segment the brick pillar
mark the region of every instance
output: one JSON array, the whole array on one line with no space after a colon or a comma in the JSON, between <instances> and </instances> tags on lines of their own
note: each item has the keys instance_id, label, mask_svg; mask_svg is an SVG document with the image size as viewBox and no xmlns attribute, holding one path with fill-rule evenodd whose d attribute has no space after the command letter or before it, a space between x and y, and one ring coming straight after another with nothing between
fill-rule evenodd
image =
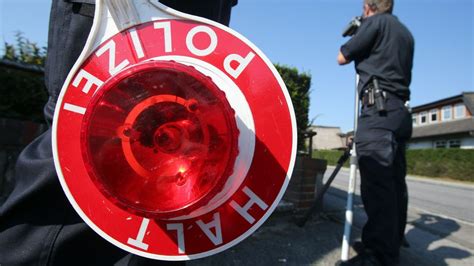
<instances>
[{"instance_id":1,"label":"brick pillar","mask_svg":"<svg viewBox=\"0 0 474 266\"><path fill-rule=\"evenodd\" d=\"M321 190L323 183L323 177L327 167L327 160L314 159L304 156L298 156L296 160L294 170L288 187L283 200L293 203L297 212L305 211L311 207L317 194ZM322 208L322 200L320 204Z\"/></svg>"}]
</instances>

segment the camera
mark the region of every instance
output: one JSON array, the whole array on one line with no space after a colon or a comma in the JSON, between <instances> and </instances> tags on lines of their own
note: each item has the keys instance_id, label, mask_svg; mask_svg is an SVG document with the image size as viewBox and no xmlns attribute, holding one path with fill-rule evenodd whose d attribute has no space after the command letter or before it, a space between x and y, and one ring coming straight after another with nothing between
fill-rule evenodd
<instances>
[{"instance_id":1,"label":"camera","mask_svg":"<svg viewBox=\"0 0 474 266\"><path fill-rule=\"evenodd\" d=\"M357 30L360 26L362 22L362 16L357 16L352 19L344 30L342 34L343 37L352 36L356 33Z\"/></svg>"}]
</instances>

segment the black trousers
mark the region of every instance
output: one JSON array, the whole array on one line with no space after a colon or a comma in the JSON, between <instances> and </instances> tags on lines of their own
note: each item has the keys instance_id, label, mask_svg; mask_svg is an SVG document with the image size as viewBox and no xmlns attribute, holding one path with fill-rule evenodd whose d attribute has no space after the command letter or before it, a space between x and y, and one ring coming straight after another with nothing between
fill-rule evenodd
<instances>
[{"instance_id":1,"label":"black trousers","mask_svg":"<svg viewBox=\"0 0 474 266\"><path fill-rule=\"evenodd\" d=\"M18 159L14 170L13 189L5 201L0 207L0 265L7 265L161 265L170 263L144 259L137 256L133 256L109 243L90 229L74 211L62 190L55 171L52 153L51 130L48 130L24 149ZM58 95L67 75L83 48L93 22L94 0L53 0L50 17L48 48L48 55L45 70L45 81L50 97L44 109L46 122L51 123ZM229 23L232 0L199 1L199 8L188 7L185 11L206 17L225 24ZM165 2L170 6L181 11L190 1L177 0Z\"/></svg>"},{"instance_id":2,"label":"black trousers","mask_svg":"<svg viewBox=\"0 0 474 266\"><path fill-rule=\"evenodd\" d=\"M404 101L389 93L386 100L387 112L381 113L377 111L375 106L363 106L358 122L358 127L355 140L361 177L361 195L368 220L363 229L362 240L365 246L374 251L379 258L386 265L393 265L399 255L399 250L404 234L407 217L408 193L405 179L406 173L406 161L405 156L406 142L410 138L412 130L411 115L404 105Z\"/></svg>"}]
</instances>

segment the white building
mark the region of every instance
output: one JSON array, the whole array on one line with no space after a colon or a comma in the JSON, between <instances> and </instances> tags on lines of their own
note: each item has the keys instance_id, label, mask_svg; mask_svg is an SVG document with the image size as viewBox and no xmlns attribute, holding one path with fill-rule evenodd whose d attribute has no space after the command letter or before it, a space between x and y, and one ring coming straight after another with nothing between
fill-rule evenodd
<instances>
[{"instance_id":1,"label":"white building","mask_svg":"<svg viewBox=\"0 0 474 266\"><path fill-rule=\"evenodd\" d=\"M346 145L346 134L343 134L340 127L325 126L319 126L313 125L308 128L309 131L313 131L317 133L313 138L313 145L312 150L331 150L344 149Z\"/></svg>"},{"instance_id":2,"label":"white building","mask_svg":"<svg viewBox=\"0 0 474 266\"><path fill-rule=\"evenodd\" d=\"M447 148L474 149L474 92L464 92L459 95L414 107L412 110L413 130L412 138L409 144L410 149Z\"/></svg>"}]
</instances>

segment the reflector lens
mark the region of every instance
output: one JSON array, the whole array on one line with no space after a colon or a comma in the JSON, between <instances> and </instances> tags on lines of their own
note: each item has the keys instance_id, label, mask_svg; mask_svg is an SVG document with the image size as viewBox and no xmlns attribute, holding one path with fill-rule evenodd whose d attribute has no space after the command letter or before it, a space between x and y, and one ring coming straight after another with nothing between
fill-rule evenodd
<instances>
[{"instance_id":1,"label":"reflector lens","mask_svg":"<svg viewBox=\"0 0 474 266\"><path fill-rule=\"evenodd\" d=\"M87 170L93 181L104 195L120 207L139 215L154 218L169 218L181 216L205 205L221 190L232 172L238 152L238 131L235 120L235 115L224 94L211 80L192 67L169 61L151 61L133 66L113 77L103 84L90 103L84 116L81 135L81 147Z\"/></svg>"}]
</instances>

